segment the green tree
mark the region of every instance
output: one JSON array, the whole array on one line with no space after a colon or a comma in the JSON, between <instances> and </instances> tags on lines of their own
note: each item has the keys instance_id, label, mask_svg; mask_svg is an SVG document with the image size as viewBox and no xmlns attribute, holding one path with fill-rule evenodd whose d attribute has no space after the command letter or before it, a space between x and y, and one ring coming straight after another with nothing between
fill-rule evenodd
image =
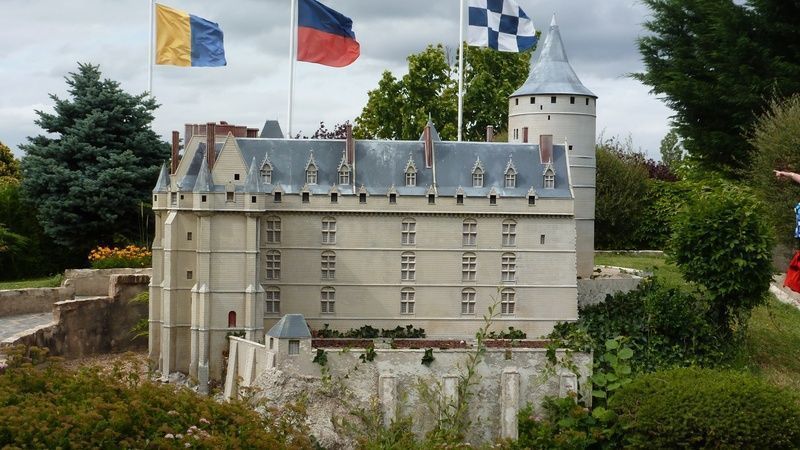
<instances>
[{"instance_id":1,"label":"green tree","mask_svg":"<svg viewBox=\"0 0 800 450\"><path fill-rule=\"evenodd\" d=\"M755 149L750 174L752 185L761 199L771 206L766 212L775 229L778 240L786 244L793 244L795 223L794 205L800 200L800 186L785 179L777 180L772 170L800 171L800 97L800 93L782 101L773 100L770 110L758 119L749 140Z\"/></svg>"},{"instance_id":2,"label":"green tree","mask_svg":"<svg viewBox=\"0 0 800 450\"><path fill-rule=\"evenodd\" d=\"M743 330L750 310L764 302L772 276L771 251L773 243L771 230L767 223L762 205L748 188L723 182L714 187L707 187L696 193L684 210L678 213L673 224L674 233L670 245L671 254L685 279L705 287L710 303L710 316L723 332L732 332L736 324Z\"/></svg>"},{"instance_id":3,"label":"green tree","mask_svg":"<svg viewBox=\"0 0 800 450\"><path fill-rule=\"evenodd\" d=\"M119 235L134 239L138 234L141 202L149 202L150 192L156 180L160 164L169 155L169 146L160 140L150 127L157 102L145 94L131 95L121 89L118 82L102 78L99 66L79 64L78 71L66 77L70 98L64 99L50 95L55 104L53 114L37 110L36 124L49 134L28 138L29 142L21 147L27 153L22 162L24 194L35 204L39 219L46 233L56 242L83 256L96 243L112 243Z\"/></svg>"},{"instance_id":4,"label":"green tree","mask_svg":"<svg viewBox=\"0 0 800 450\"><path fill-rule=\"evenodd\" d=\"M644 24L649 33L638 40L646 71L633 75L651 88L653 93L662 94L667 105L675 111L673 121L688 153L705 168L721 171L729 176L741 176L750 161L751 148L743 134L752 124L755 116L767 106L764 99L776 91L784 96L800 90L800 4L780 0L750 0L743 2L728 0L643 0L651 11L651 18Z\"/></svg>"},{"instance_id":5,"label":"green tree","mask_svg":"<svg viewBox=\"0 0 800 450\"><path fill-rule=\"evenodd\" d=\"M441 45L427 47L424 51L408 56L408 73L399 80L386 70L376 88L368 93L368 101L361 114L355 121L355 134L357 138L405 139L410 140L417 139L429 118L433 121L442 139L451 140L457 138L457 104L458 86L456 60L450 58L446 49ZM464 88L464 126L463 135L466 140L484 140L486 127L491 124L500 133L507 128L508 96L525 81L529 69L530 53L505 53L483 48L465 47Z\"/></svg>"},{"instance_id":6,"label":"green tree","mask_svg":"<svg viewBox=\"0 0 800 450\"><path fill-rule=\"evenodd\" d=\"M682 161L684 156L684 150L678 134L677 130L671 129L667 135L661 140L660 147L660 153L662 162L674 173Z\"/></svg>"},{"instance_id":7,"label":"green tree","mask_svg":"<svg viewBox=\"0 0 800 450\"><path fill-rule=\"evenodd\" d=\"M0 143L0 184L13 181L9 179L19 180L20 176L19 161L14 156L10 148L1 142Z\"/></svg>"}]
</instances>

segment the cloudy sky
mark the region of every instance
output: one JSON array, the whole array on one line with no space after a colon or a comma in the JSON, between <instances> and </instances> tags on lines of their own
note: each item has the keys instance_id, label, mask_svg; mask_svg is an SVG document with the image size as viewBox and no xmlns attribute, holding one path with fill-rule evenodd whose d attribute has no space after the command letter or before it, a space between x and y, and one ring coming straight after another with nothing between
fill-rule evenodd
<instances>
[{"instance_id":1,"label":"cloudy sky","mask_svg":"<svg viewBox=\"0 0 800 450\"><path fill-rule=\"evenodd\" d=\"M0 76L0 139L21 156L17 146L40 131L33 122L36 110L52 110L48 92L63 96L67 90L63 77L81 62L99 64L105 76L117 80L128 92L139 93L147 90L148 0L3 0L3 9L15 17L0 28ZM162 106L156 112L155 128L166 140L171 129L182 129L182 124L224 120L233 123L260 127L266 118L278 119L285 130L287 113L289 25L289 0L163 0L169 5L219 23L224 31L227 68L183 68L160 66L154 68L154 94ZM632 137L634 145L657 158L659 141L666 134L671 111L649 92L647 88L626 75L643 69L635 43L649 11L636 0L519 0L520 5L545 33L554 11L572 64L585 85L598 96L598 132L610 136ZM326 4L351 17L363 54L351 67L337 69L305 63L296 64L294 130L311 135L321 120L330 125L357 117L384 69L401 76L406 70L406 56L439 42L455 49L458 44L458 0L325 0Z\"/></svg>"}]
</instances>

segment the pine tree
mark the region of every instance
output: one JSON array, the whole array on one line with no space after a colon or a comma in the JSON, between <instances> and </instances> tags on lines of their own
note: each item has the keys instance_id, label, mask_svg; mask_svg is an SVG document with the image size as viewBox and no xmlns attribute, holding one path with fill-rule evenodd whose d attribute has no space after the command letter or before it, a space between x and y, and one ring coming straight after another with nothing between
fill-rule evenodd
<instances>
[{"instance_id":1,"label":"pine tree","mask_svg":"<svg viewBox=\"0 0 800 450\"><path fill-rule=\"evenodd\" d=\"M158 138L150 127L157 102L145 94L131 95L121 89L118 82L102 78L99 66L79 63L78 71L66 76L69 98L63 99L51 94L55 110L54 114L38 111L36 124L55 138L43 135L28 138L29 142L21 147L27 154L22 160L23 188L27 198L36 206L39 219L45 231L55 242L81 254L99 243L113 243L116 239L137 236L141 202L149 203L151 189L155 183L160 165L169 155L169 146Z\"/></svg>"}]
</instances>

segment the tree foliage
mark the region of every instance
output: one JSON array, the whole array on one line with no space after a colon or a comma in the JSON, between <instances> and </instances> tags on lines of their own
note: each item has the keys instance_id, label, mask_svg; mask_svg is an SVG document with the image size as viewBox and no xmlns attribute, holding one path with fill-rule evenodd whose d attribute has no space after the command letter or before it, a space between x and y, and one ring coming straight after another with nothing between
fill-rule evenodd
<instances>
[{"instance_id":1,"label":"tree foliage","mask_svg":"<svg viewBox=\"0 0 800 450\"><path fill-rule=\"evenodd\" d=\"M636 74L636 78L652 88L652 93L663 94L666 104L674 110L673 123L690 155L707 168L738 176L749 164L752 149L742 134L749 129L755 117L766 105L765 98L776 92L785 96L800 91L800 3L781 0L749 0L742 2L727 0L643 0L651 11L651 18L644 26L651 33L639 39L638 43L645 65L645 72Z\"/></svg>"},{"instance_id":2,"label":"tree foliage","mask_svg":"<svg viewBox=\"0 0 800 450\"><path fill-rule=\"evenodd\" d=\"M1 142L0 143L0 184L13 181L11 180L19 180L20 176L19 161L14 156L10 148Z\"/></svg>"},{"instance_id":3,"label":"tree foliage","mask_svg":"<svg viewBox=\"0 0 800 450\"><path fill-rule=\"evenodd\" d=\"M22 162L23 188L26 196L35 202L39 219L46 233L61 245L70 246L75 252L85 254L96 242L111 243L116 239L115 233L128 237L138 237L139 217L143 202L149 202L150 192L155 182L160 164L169 155L169 146L160 140L150 127L157 104L145 94L133 95L124 92L116 81L101 78L100 67L89 64L79 64L78 71L66 76L69 98L63 99L51 94L55 113L37 111L37 123L47 134L28 138L30 142L20 147L28 153Z\"/></svg>"},{"instance_id":4,"label":"tree foliage","mask_svg":"<svg viewBox=\"0 0 800 450\"><path fill-rule=\"evenodd\" d=\"M660 153L662 162L671 172L675 173L684 157L684 149L679 136L677 130L671 129L668 133L662 140L660 144Z\"/></svg>"},{"instance_id":5,"label":"tree foliage","mask_svg":"<svg viewBox=\"0 0 800 450\"><path fill-rule=\"evenodd\" d=\"M755 151L749 176L756 192L762 200L769 203L770 207L765 213L774 226L778 240L788 244L793 244L795 221L794 206L800 199L800 186L785 179L777 179L772 170L785 170L800 172L800 111L800 93L782 101L773 100L769 111L759 118L750 139Z\"/></svg>"},{"instance_id":6,"label":"tree foliage","mask_svg":"<svg viewBox=\"0 0 800 450\"><path fill-rule=\"evenodd\" d=\"M440 44L408 57L408 73L398 80L389 70L384 72L377 88L368 93L368 101L361 114L355 121L355 135L359 138L402 139L411 140L418 139L429 117L435 125L442 139L452 140L457 137L457 101L458 90L457 69L454 58L449 57L447 49ZM487 125L492 125L499 133L507 129L508 113L508 96L525 81L529 69L530 53L504 53L485 48L464 47L464 127L463 134L465 140L484 140Z\"/></svg>"}]
</instances>

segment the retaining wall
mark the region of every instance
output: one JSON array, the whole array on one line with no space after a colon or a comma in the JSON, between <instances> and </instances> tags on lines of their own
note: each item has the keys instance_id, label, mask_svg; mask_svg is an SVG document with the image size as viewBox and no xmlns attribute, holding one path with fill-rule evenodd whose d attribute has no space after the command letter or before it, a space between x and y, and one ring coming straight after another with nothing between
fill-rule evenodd
<instances>
[{"instance_id":1,"label":"retaining wall","mask_svg":"<svg viewBox=\"0 0 800 450\"><path fill-rule=\"evenodd\" d=\"M71 269L65 270L63 286L74 288L74 295L79 297L84 296L105 296L109 295L109 288L110 278L114 275L124 275L139 274L152 276L152 268L119 268L117 269Z\"/></svg>"},{"instance_id":2,"label":"retaining wall","mask_svg":"<svg viewBox=\"0 0 800 450\"><path fill-rule=\"evenodd\" d=\"M74 290L70 287L60 287L56 288L37 288L10 290L0 290L0 317L48 312L52 310L54 304L58 302L73 298Z\"/></svg>"}]
</instances>

